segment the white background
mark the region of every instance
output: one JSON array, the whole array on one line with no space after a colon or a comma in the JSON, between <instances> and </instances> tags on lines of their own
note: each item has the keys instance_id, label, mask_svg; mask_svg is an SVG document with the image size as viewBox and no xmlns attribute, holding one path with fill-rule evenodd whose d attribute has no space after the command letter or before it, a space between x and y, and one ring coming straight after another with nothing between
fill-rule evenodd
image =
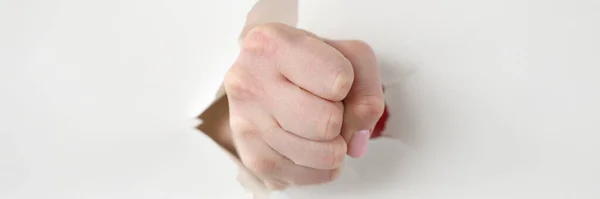
<instances>
[{"instance_id":1,"label":"white background","mask_svg":"<svg viewBox=\"0 0 600 199\"><path fill-rule=\"evenodd\" d=\"M383 75L389 83L403 77L387 94L394 121L388 130L413 134L414 140L408 148L387 140L373 142L365 159L349 161L348 170L339 182L326 186L290 190L287 195L293 198L496 198L600 198L600 135L600 38L600 1L561 1L521 0L489 1L464 0L394 1L301 0L300 26L325 37L363 39L372 45L386 68L401 72L387 72ZM5 1L0 2L0 198L242 198L243 192L235 183L236 168L211 142L192 128L197 122L192 118L210 102L223 74L236 56L236 38L251 1L143 1L139 0L79 1L72 0L24 1Z\"/></svg>"},{"instance_id":2,"label":"white background","mask_svg":"<svg viewBox=\"0 0 600 199\"><path fill-rule=\"evenodd\" d=\"M196 1L118 0L96 1L62 0L1 0L0 8L0 199L31 198L241 198L242 190L237 186L235 166L209 140L193 128L198 122L193 118L210 103L221 81L222 76L237 54L237 36L251 1Z\"/></svg>"},{"instance_id":3,"label":"white background","mask_svg":"<svg viewBox=\"0 0 600 199\"><path fill-rule=\"evenodd\" d=\"M390 1L386 0L354 1L340 0L318 1L305 0L301 5L300 26L328 38L364 39L375 49L384 68L385 82L398 82L387 90L387 99L391 109L392 125L387 129L390 134L413 134L406 140L414 150L409 151L387 144L371 144L368 157L350 164L360 180L340 182L337 186L325 188L316 194L298 191L297 195L329 196L324 198L348 198L355 194L364 198L600 198L600 146L598 142L600 130L600 25L600 0L510 0L498 1L460 0Z\"/></svg>"}]
</instances>

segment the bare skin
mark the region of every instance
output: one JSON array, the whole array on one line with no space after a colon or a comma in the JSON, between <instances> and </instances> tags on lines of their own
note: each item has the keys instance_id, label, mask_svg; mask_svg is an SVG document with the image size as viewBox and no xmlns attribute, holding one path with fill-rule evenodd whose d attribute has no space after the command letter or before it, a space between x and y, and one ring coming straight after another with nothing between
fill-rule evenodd
<instances>
[{"instance_id":1,"label":"bare skin","mask_svg":"<svg viewBox=\"0 0 600 199\"><path fill-rule=\"evenodd\" d=\"M384 101L378 62L370 46L363 41L340 41L324 39L310 32L293 27L297 19L297 0L259 0L247 16L246 23L241 35L241 50L239 56L226 75L224 83L227 97L218 101L200 117L205 121L200 129L240 159L241 163L270 189L282 189L291 185L309 185L329 182L334 180L339 176L346 155L356 158L361 157L365 152L371 132L384 110Z\"/></svg>"},{"instance_id":2,"label":"bare skin","mask_svg":"<svg viewBox=\"0 0 600 199\"><path fill-rule=\"evenodd\" d=\"M375 124L383 112L384 104L378 65L373 52L366 43L359 41L336 41L322 39L309 32L282 24L272 23L254 27L248 31L242 41L242 49L236 61L227 73L224 84L227 94L229 128L222 127L220 131L229 131L224 135L217 136L225 147L235 152L245 166L257 176L271 189L281 189L291 185L308 185L329 182L338 178L345 156L360 157L365 153L366 143Z\"/></svg>"}]
</instances>

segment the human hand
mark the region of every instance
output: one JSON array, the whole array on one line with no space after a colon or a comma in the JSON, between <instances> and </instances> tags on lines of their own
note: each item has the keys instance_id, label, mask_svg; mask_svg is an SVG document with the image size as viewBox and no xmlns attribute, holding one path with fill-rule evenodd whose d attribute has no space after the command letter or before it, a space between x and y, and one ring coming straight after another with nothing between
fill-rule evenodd
<instances>
[{"instance_id":1,"label":"human hand","mask_svg":"<svg viewBox=\"0 0 600 199\"><path fill-rule=\"evenodd\" d=\"M359 157L364 154L371 131L384 110L384 103L378 64L373 51L366 43L358 41L334 41L322 39L309 32L281 24L268 24L252 28L242 40L242 49L236 61L227 73L224 85L228 96L232 137L237 152L243 164L258 177L271 189L281 189L289 185L306 185L324 183L335 179L339 176L345 156Z\"/></svg>"}]
</instances>

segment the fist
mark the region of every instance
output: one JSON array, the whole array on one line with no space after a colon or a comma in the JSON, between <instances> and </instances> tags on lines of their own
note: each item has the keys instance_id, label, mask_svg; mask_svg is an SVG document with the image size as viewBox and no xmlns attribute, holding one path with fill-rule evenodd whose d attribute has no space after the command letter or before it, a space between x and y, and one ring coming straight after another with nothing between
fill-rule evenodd
<instances>
[{"instance_id":1,"label":"fist","mask_svg":"<svg viewBox=\"0 0 600 199\"><path fill-rule=\"evenodd\" d=\"M374 53L366 43L359 41L333 41L320 38L309 32L281 24L270 24L252 28L243 39L241 52L225 78L225 88L228 96L230 115L230 124L234 145L243 164L264 182L267 187L273 189L282 189L289 185L306 185L324 183L335 179L339 176L345 156L359 157L364 154L367 142L376 123L384 111L384 102L378 65Z\"/></svg>"}]
</instances>

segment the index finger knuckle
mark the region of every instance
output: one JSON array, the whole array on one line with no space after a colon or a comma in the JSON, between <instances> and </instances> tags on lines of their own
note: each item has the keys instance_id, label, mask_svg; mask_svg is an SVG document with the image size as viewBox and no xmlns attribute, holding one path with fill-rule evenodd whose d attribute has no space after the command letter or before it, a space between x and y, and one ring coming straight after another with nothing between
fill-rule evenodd
<instances>
[{"instance_id":1,"label":"index finger knuckle","mask_svg":"<svg viewBox=\"0 0 600 199\"><path fill-rule=\"evenodd\" d=\"M272 53L276 51L277 44L283 40L282 34L283 30L278 24L266 24L264 25L256 26L249 31L246 36L242 41L242 50L248 52L254 52L263 54L267 54Z\"/></svg>"},{"instance_id":2,"label":"index finger knuckle","mask_svg":"<svg viewBox=\"0 0 600 199\"><path fill-rule=\"evenodd\" d=\"M365 96L361 99L355 104L354 110L358 117L359 117L366 120L375 120L382 116L383 113L385 108L385 104L384 100L382 96L378 96L372 95L374 96Z\"/></svg>"},{"instance_id":3,"label":"index finger knuckle","mask_svg":"<svg viewBox=\"0 0 600 199\"><path fill-rule=\"evenodd\" d=\"M254 93L254 89L252 85L256 84L242 71L240 71L237 66L233 66L226 74L224 80L223 85L228 96L234 98L247 98L251 97Z\"/></svg>"}]
</instances>

